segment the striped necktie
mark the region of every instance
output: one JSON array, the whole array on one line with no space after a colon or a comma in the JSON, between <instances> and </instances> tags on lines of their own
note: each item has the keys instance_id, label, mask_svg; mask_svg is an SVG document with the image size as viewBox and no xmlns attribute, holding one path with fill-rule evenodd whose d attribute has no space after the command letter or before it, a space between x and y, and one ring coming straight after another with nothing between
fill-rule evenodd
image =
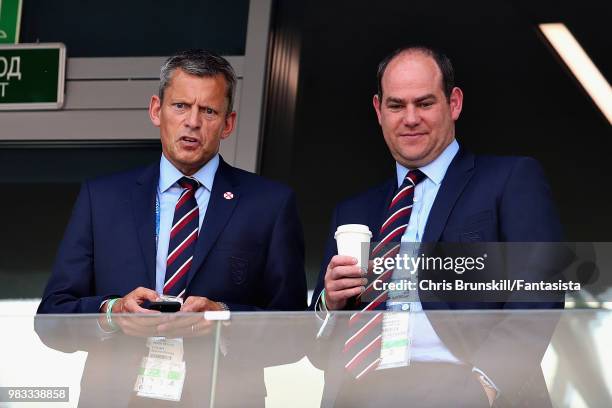
<instances>
[{"instance_id":1,"label":"striped necktie","mask_svg":"<svg viewBox=\"0 0 612 408\"><path fill-rule=\"evenodd\" d=\"M187 280L187 274L191 266L198 236L199 218L199 210L195 195L196 190L200 187L200 183L193 178L187 177L183 177L177 182L183 190L176 204L170 236L166 268L165 281L163 291L164 295L170 295L182 297L185 291Z\"/></svg>"},{"instance_id":2,"label":"striped necktie","mask_svg":"<svg viewBox=\"0 0 612 408\"><path fill-rule=\"evenodd\" d=\"M349 317L349 330L352 334L345 343L343 351L348 359L345 369L358 379L377 367L380 361L380 350L382 339L382 330L383 312L373 313L364 313L376 310L384 310L389 295L387 290L377 293L374 289L374 281L389 282L395 268L391 267L378 275L369 274L368 278L369 284L358 300L360 309ZM378 244L372 249L371 258L385 258L394 257L399 251L402 237L407 229L412 210L415 187L427 177L418 169L409 171L402 184L393 196L386 213L385 221L381 226L378 235Z\"/></svg>"}]
</instances>

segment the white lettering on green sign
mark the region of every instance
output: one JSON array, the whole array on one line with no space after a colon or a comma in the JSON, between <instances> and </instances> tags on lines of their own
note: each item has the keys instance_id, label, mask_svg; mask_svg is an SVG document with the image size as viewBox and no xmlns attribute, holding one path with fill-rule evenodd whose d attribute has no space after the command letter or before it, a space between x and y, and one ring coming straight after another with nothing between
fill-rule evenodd
<instances>
[{"instance_id":1,"label":"white lettering on green sign","mask_svg":"<svg viewBox=\"0 0 612 408\"><path fill-rule=\"evenodd\" d=\"M18 56L14 56L9 59L5 57L0 57L0 80L5 79L9 81L13 78L16 78L20 82L22 78L21 70L20 57ZM6 89L10 82L0 82L0 98L4 98L6 93Z\"/></svg>"},{"instance_id":2,"label":"white lettering on green sign","mask_svg":"<svg viewBox=\"0 0 612 408\"><path fill-rule=\"evenodd\" d=\"M0 111L9 110L36 109L60 109L63 103L65 64L65 45L58 43L50 43L48 44L22 44L0 45Z\"/></svg>"}]
</instances>

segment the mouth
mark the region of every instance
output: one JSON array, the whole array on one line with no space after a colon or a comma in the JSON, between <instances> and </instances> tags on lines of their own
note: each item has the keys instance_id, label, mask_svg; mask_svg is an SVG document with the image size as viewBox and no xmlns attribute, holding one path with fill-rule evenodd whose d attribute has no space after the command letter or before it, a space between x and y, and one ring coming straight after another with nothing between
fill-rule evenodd
<instances>
[{"instance_id":1,"label":"mouth","mask_svg":"<svg viewBox=\"0 0 612 408\"><path fill-rule=\"evenodd\" d=\"M189 148L193 148L197 147L200 143L200 140L197 138L187 136L183 136L179 138L179 143L184 147Z\"/></svg>"},{"instance_id":2,"label":"mouth","mask_svg":"<svg viewBox=\"0 0 612 408\"><path fill-rule=\"evenodd\" d=\"M419 137L424 136L428 133L424 132L409 132L407 133L403 133L398 136L402 137L415 138Z\"/></svg>"}]
</instances>

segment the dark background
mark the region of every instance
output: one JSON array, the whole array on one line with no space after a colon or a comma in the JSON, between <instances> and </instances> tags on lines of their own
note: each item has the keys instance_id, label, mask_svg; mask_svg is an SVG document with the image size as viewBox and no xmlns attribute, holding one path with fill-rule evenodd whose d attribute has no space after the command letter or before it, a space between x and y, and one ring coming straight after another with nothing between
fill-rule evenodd
<instances>
[{"instance_id":1,"label":"dark background","mask_svg":"<svg viewBox=\"0 0 612 408\"><path fill-rule=\"evenodd\" d=\"M23 4L20 43L45 42L61 42L66 44L69 57L111 57L164 56L173 54L178 50L193 48L211 48L223 55L244 55L249 4L249 0L214 1L206 0L169 1L165 0L52 0L24 0Z\"/></svg>"},{"instance_id":2,"label":"dark background","mask_svg":"<svg viewBox=\"0 0 612 408\"><path fill-rule=\"evenodd\" d=\"M285 182L296 190L306 236L308 282L312 286L318 270L334 204L392 176L395 168L379 129L371 103L376 87L375 75L377 63L390 51L407 43L425 43L444 49L455 65L457 83L465 92L464 109L457 125L458 142L477 153L527 155L538 158L547 173L569 241L612 241L612 217L608 210L610 198L608 157L612 143L611 126L540 35L536 23L564 22L609 81L612 64L609 21L612 16L612 3L595 0L572 1L480 0L465 2L439 1L417 2L397 1L277 0L274 5L260 174ZM47 277L82 179L155 161L160 155L159 142L119 143L111 144L88 144L0 145L0 226L0 297L39 297ZM69 57L94 57L167 55L179 49L204 46L226 55L244 55L248 1L134 1L130 2L58 1L29 0L24 2L21 42L66 42ZM289 72L297 74L297 81L292 87Z\"/></svg>"}]
</instances>

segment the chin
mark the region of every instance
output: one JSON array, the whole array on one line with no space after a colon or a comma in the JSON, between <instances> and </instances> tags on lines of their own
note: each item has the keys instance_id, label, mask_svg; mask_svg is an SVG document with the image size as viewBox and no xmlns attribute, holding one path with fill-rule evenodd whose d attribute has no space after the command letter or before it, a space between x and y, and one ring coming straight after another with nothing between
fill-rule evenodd
<instances>
[{"instance_id":1,"label":"chin","mask_svg":"<svg viewBox=\"0 0 612 408\"><path fill-rule=\"evenodd\" d=\"M188 151L184 151L180 154L178 158L182 163L187 164L193 164L202 161L202 156L198 154L194 154L194 152Z\"/></svg>"},{"instance_id":2,"label":"chin","mask_svg":"<svg viewBox=\"0 0 612 408\"><path fill-rule=\"evenodd\" d=\"M404 167L412 168L421 167L428 163L426 163L426 158L422 156L414 156L408 157L404 156L399 160L395 160L404 166Z\"/></svg>"}]
</instances>

